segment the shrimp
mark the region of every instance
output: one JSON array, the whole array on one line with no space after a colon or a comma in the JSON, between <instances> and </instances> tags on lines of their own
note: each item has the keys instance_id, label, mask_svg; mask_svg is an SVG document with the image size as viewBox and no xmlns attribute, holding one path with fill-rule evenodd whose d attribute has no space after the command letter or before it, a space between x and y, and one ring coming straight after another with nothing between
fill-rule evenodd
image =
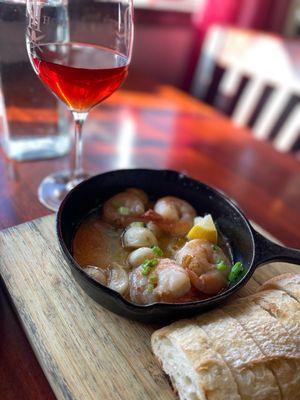
<instances>
[{"instance_id":1,"label":"shrimp","mask_svg":"<svg viewBox=\"0 0 300 400\"><path fill-rule=\"evenodd\" d=\"M123 246L127 248L131 248L150 247L154 245L157 245L157 240L152 231L144 227L138 227L132 226L125 230L125 231L122 238L122 242Z\"/></svg>"},{"instance_id":2,"label":"shrimp","mask_svg":"<svg viewBox=\"0 0 300 400\"><path fill-rule=\"evenodd\" d=\"M104 203L103 208L103 220L108 223L109 223L118 227L125 227L128 223L128 218L139 216L145 213L145 207L143 202L139 196L134 193L130 192L122 192L112 197Z\"/></svg>"},{"instance_id":3,"label":"shrimp","mask_svg":"<svg viewBox=\"0 0 300 400\"><path fill-rule=\"evenodd\" d=\"M227 286L227 277L230 270L230 262L220 247L216 246L205 240L201 239L195 239L188 242L176 253L175 260L187 270L192 284L195 288L204 293L213 295L218 293L221 290ZM222 264L222 270L218 269L216 266Z\"/></svg>"},{"instance_id":4,"label":"shrimp","mask_svg":"<svg viewBox=\"0 0 300 400\"><path fill-rule=\"evenodd\" d=\"M123 295L127 292L129 284L129 279L127 271L122 267L122 265L116 263L112 263L114 264L110 267L109 274L108 287Z\"/></svg>"},{"instance_id":5,"label":"shrimp","mask_svg":"<svg viewBox=\"0 0 300 400\"><path fill-rule=\"evenodd\" d=\"M145 260L150 260L157 257L156 253L149 247L140 247L130 253L127 260L128 264L132 267L137 267L142 264Z\"/></svg>"},{"instance_id":6,"label":"shrimp","mask_svg":"<svg viewBox=\"0 0 300 400\"><path fill-rule=\"evenodd\" d=\"M128 285L129 283L128 278L128 274L123 267L123 266L117 263L111 263L113 264L105 269L98 268L94 266L87 266L83 268L83 271L93 279L98 282L120 293L120 294L124 294L128 289Z\"/></svg>"},{"instance_id":7,"label":"shrimp","mask_svg":"<svg viewBox=\"0 0 300 400\"><path fill-rule=\"evenodd\" d=\"M130 276L130 296L133 301L139 304L147 304L161 301L172 302L181 297L190 291L191 287L190 279L187 271L173 260L165 258L158 261L157 265L151 269L148 275L143 274L143 267L142 265L134 270L133 271Z\"/></svg>"},{"instance_id":8,"label":"shrimp","mask_svg":"<svg viewBox=\"0 0 300 400\"><path fill-rule=\"evenodd\" d=\"M128 188L126 191L126 193L129 193L134 195L140 199L144 205L146 207L149 201L147 194L142 190L141 189L133 188Z\"/></svg>"},{"instance_id":9,"label":"shrimp","mask_svg":"<svg viewBox=\"0 0 300 400\"><path fill-rule=\"evenodd\" d=\"M98 282L106 286L108 277L107 276L107 271L104 269L98 268L94 266L89 265L84 267L83 271L93 279Z\"/></svg>"},{"instance_id":10,"label":"shrimp","mask_svg":"<svg viewBox=\"0 0 300 400\"><path fill-rule=\"evenodd\" d=\"M162 237L164 233L162 229L154 222L150 220L149 222L146 222L146 225L148 229L152 231L154 235L158 238Z\"/></svg>"},{"instance_id":11,"label":"shrimp","mask_svg":"<svg viewBox=\"0 0 300 400\"><path fill-rule=\"evenodd\" d=\"M164 223L160 224L158 220L157 222L158 226L169 233L175 236L185 236L193 225L194 219L196 216L196 212L194 208L187 202L183 200L176 197L170 196L160 198L155 204L154 207L154 211L158 214L163 217Z\"/></svg>"},{"instance_id":12,"label":"shrimp","mask_svg":"<svg viewBox=\"0 0 300 400\"><path fill-rule=\"evenodd\" d=\"M123 225L129 224L130 222L139 221L147 223L147 225L157 236L161 236L161 231L164 231L173 236L185 236L193 225L196 212L194 208L190 204L183 200L172 196L166 196L157 201L154 206L154 210L150 209L143 214L129 215L125 218L123 218Z\"/></svg>"}]
</instances>

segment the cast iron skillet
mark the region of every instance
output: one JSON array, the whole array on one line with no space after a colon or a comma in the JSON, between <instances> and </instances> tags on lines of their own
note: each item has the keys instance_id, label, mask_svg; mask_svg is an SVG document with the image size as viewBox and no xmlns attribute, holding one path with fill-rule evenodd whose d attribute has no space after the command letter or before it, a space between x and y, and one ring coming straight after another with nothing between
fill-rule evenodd
<instances>
[{"instance_id":1,"label":"cast iron skillet","mask_svg":"<svg viewBox=\"0 0 300 400\"><path fill-rule=\"evenodd\" d=\"M247 283L257 267L272 261L284 261L300 265L300 251L280 246L270 241L254 230L244 215L232 201L221 193L206 185L174 171L166 170L133 169L108 172L91 178L75 187L67 196L59 208L57 219L57 233L61 248L75 278L81 287L97 302L111 311L128 318L148 322L160 322L180 318L187 317L223 303L226 299ZM116 292L98 283L84 273L72 256L72 241L77 228L80 223L90 212L98 207L113 195L128 187L136 187L142 189L155 199L167 195L177 196L191 203L200 215L208 212L212 214L220 230L229 240L234 260L243 262L246 272L237 282L233 284L225 291L209 299L182 304L176 304L156 303L144 306L134 304L126 300Z\"/></svg>"}]
</instances>

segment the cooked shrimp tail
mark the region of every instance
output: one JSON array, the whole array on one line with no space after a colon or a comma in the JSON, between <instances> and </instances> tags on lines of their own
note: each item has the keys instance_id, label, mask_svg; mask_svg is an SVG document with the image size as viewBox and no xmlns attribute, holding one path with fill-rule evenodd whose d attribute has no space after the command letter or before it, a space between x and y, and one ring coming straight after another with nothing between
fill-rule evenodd
<instances>
[{"instance_id":1,"label":"cooked shrimp tail","mask_svg":"<svg viewBox=\"0 0 300 400\"><path fill-rule=\"evenodd\" d=\"M194 287L201 292L207 294L214 295L218 293L227 286L227 281L225 277L216 270L212 270L205 273L199 276L197 276L195 272L189 269L187 269L189 276L191 282Z\"/></svg>"}]
</instances>

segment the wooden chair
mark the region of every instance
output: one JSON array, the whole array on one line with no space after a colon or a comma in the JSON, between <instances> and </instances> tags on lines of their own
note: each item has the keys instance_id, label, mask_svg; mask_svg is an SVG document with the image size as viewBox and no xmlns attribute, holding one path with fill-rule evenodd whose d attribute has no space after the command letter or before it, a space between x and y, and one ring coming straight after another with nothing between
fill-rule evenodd
<instances>
[{"instance_id":1,"label":"wooden chair","mask_svg":"<svg viewBox=\"0 0 300 400\"><path fill-rule=\"evenodd\" d=\"M202 52L196 70L191 89L191 93L229 115L238 126L249 126L258 139L270 140L279 151L286 152L292 151L296 152L300 150L300 41L286 41L279 36L229 27L213 26L209 31L204 42Z\"/></svg>"}]
</instances>

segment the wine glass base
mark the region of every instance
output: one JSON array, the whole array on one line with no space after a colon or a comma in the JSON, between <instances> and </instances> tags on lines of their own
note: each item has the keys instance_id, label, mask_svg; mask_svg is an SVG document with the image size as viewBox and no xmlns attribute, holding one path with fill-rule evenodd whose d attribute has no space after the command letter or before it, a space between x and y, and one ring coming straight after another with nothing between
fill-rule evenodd
<instances>
[{"instance_id":1,"label":"wine glass base","mask_svg":"<svg viewBox=\"0 0 300 400\"><path fill-rule=\"evenodd\" d=\"M43 179L38 189L38 196L39 200L44 206L53 211L57 211L61 203L70 190L74 188L75 186L89 177L89 174L83 173L78 177L76 179L72 179L73 177L70 171L61 171L52 174Z\"/></svg>"}]
</instances>

